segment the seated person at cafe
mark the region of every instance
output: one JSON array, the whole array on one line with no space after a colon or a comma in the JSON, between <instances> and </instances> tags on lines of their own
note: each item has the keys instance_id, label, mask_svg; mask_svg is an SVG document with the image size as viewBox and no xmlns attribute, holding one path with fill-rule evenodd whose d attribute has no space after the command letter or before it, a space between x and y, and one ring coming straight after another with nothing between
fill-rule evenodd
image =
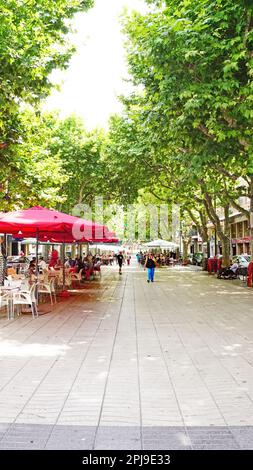
<instances>
[{"instance_id":1,"label":"seated person at cafe","mask_svg":"<svg viewBox=\"0 0 253 470\"><path fill-rule=\"evenodd\" d=\"M62 266L62 262L60 258L58 258L54 267L56 269L60 269Z\"/></svg>"},{"instance_id":2,"label":"seated person at cafe","mask_svg":"<svg viewBox=\"0 0 253 470\"><path fill-rule=\"evenodd\" d=\"M50 267L54 268L56 264L59 257L58 251L56 250L54 250L51 252L49 264L49 269Z\"/></svg>"},{"instance_id":3,"label":"seated person at cafe","mask_svg":"<svg viewBox=\"0 0 253 470\"><path fill-rule=\"evenodd\" d=\"M46 268L47 270L47 264L42 256L41 256L38 263L39 269L41 271L45 270Z\"/></svg>"},{"instance_id":4,"label":"seated person at cafe","mask_svg":"<svg viewBox=\"0 0 253 470\"><path fill-rule=\"evenodd\" d=\"M66 268L70 268L74 267L75 263L75 261L70 257L72 256L68 256L67 261L66 259L65 266Z\"/></svg>"},{"instance_id":5,"label":"seated person at cafe","mask_svg":"<svg viewBox=\"0 0 253 470\"><path fill-rule=\"evenodd\" d=\"M29 268L29 273L32 274L34 274L36 270L36 259L34 256L33 258L30 262L29 266L28 270Z\"/></svg>"},{"instance_id":6,"label":"seated person at cafe","mask_svg":"<svg viewBox=\"0 0 253 470\"><path fill-rule=\"evenodd\" d=\"M7 269L7 276L12 276L13 279L17 279L18 277L18 276L15 269L12 267L8 268Z\"/></svg>"},{"instance_id":7,"label":"seated person at cafe","mask_svg":"<svg viewBox=\"0 0 253 470\"><path fill-rule=\"evenodd\" d=\"M236 262L235 262L229 267L231 268L229 268L232 273L236 274L237 271L239 267L239 264Z\"/></svg>"},{"instance_id":8,"label":"seated person at cafe","mask_svg":"<svg viewBox=\"0 0 253 470\"><path fill-rule=\"evenodd\" d=\"M218 271L218 278L225 277L232 277L236 276L239 266L239 265L236 261L229 267L221 267Z\"/></svg>"},{"instance_id":9,"label":"seated person at cafe","mask_svg":"<svg viewBox=\"0 0 253 470\"><path fill-rule=\"evenodd\" d=\"M83 262L81 257L79 256L77 256L75 260L75 265L74 265L76 268L78 273L83 267Z\"/></svg>"},{"instance_id":10,"label":"seated person at cafe","mask_svg":"<svg viewBox=\"0 0 253 470\"><path fill-rule=\"evenodd\" d=\"M25 255L23 251L21 251L19 255L19 261L18 259L19 263L25 263L26 262L26 258Z\"/></svg>"}]
</instances>

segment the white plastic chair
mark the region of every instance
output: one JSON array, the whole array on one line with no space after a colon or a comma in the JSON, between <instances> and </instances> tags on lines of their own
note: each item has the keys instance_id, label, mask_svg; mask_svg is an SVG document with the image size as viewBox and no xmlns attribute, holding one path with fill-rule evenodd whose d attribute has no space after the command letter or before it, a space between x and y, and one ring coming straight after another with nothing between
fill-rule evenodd
<instances>
[{"instance_id":1,"label":"white plastic chair","mask_svg":"<svg viewBox=\"0 0 253 470\"><path fill-rule=\"evenodd\" d=\"M101 279L101 267L102 263L99 262L95 264L94 267L94 271L93 269L94 275L95 277L97 272L98 274L98 275Z\"/></svg>"},{"instance_id":2,"label":"white plastic chair","mask_svg":"<svg viewBox=\"0 0 253 470\"><path fill-rule=\"evenodd\" d=\"M48 281L49 279L49 271L46 267L45 269L43 269L42 273L44 277L44 280Z\"/></svg>"},{"instance_id":3,"label":"white plastic chair","mask_svg":"<svg viewBox=\"0 0 253 470\"><path fill-rule=\"evenodd\" d=\"M69 272L67 270L65 273L65 279L64 286L69 288L72 287L72 278ZM63 286L63 273L62 271L60 275L57 279L57 283L59 290L61 290Z\"/></svg>"},{"instance_id":4,"label":"white plastic chair","mask_svg":"<svg viewBox=\"0 0 253 470\"><path fill-rule=\"evenodd\" d=\"M26 274L28 272L29 268L29 263L20 263L19 272L19 274Z\"/></svg>"},{"instance_id":5,"label":"white plastic chair","mask_svg":"<svg viewBox=\"0 0 253 470\"><path fill-rule=\"evenodd\" d=\"M53 277L49 282L50 287L52 296L53 296L55 303L57 302L56 293L55 283L55 279Z\"/></svg>"},{"instance_id":6,"label":"white plastic chair","mask_svg":"<svg viewBox=\"0 0 253 470\"><path fill-rule=\"evenodd\" d=\"M36 289L36 284L34 283L31 287L29 291L30 292L25 291L21 291L13 293L13 307L15 311L15 306L19 306L19 315L20 313L20 307L23 305L29 305L31 306L32 314L33 318L38 317L38 314L37 305L35 293Z\"/></svg>"},{"instance_id":7,"label":"white plastic chair","mask_svg":"<svg viewBox=\"0 0 253 470\"><path fill-rule=\"evenodd\" d=\"M52 287L52 283L51 282L49 283L45 282L41 281L43 282L39 282L38 287L38 294L48 294L50 297L51 304L53 305Z\"/></svg>"},{"instance_id":8,"label":"white plastic chair","mask_svg":"<svg viewBox=\"0 0 253 470\"><path fill-rule=\"evenodd\" d=\"M0 309L3 309L1 308L6 307L8 318L9 319L10 319L10 315L9 306L10 299L8 295L9 294L4 294L0 293Z\"/></svg>"},{"instance_id":9,"label":"white plastic chair","mask_svg":"<svg viewBox=\"0 0 253 470\"><path fill-rule=\"evenodd\" d=\"M23 279L21 281L21 291L24 292L29 292L30 290L30 288L29 279L27 278Z\"/></svg>"},{"instance_id":10,"label":"white plastic chair","mask_svg":"<svg viewBox=\"0 0 253 470\"><path fill-rule=\"evenodd\" d=\"M84 270L83 268L77 273L73 273L72 271L71 275L72 283L73 281L75 282L79 282L80 285L81 283L82 278L82 274Z\"/></svg>"}]
</instances>

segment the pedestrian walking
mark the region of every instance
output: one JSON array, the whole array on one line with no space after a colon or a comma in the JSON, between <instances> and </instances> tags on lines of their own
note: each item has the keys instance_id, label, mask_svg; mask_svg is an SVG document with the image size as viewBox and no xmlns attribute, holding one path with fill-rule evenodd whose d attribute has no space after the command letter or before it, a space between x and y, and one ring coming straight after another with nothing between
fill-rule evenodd
<instances>
[{"instance_id":1,"label":"pedestrian walking","mask_svg":"<svg viewBox=\"0 0 253 470\"><path fill-rule=\"evenodd\" d=\"M152 282L154 282L154 278L156 263L154 258L151 252L146 258L145 265L145 266L147 269L147 281L149 284L150 280Z\"/></svg>"},{"instance_id":2,"label":"pedestrian walking","mask_svg":"<svg viewBox=\"0 0 253 470\"><path fill-rule=\"evenodd\" d=\"M131 255L127 255L127 264L129 267L131 259Z\"/></svg>"},{"instance_id":3,"label":"pedestrian walking","mask_svg":"<svg viewBox=\"0 0 253 470\"><path fill-rule=\"evenodd\" d=\"M117 259L119 267L119 273L121 276L122 272L122 266L124 261L124 257L122 253L123 252L119 252L118 256L117 254Z\"/></svg>"}]
</instances>

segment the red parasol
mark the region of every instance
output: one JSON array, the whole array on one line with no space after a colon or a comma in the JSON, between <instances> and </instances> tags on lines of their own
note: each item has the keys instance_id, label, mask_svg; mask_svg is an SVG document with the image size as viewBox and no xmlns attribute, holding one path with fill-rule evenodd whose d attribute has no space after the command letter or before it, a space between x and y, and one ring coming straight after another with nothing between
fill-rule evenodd
<instances>
[{"instance_id":1,"label":"red parasol","mask_svg":"<svg viewBox=\"0 0 253 470\"><path fill-rule=\"evenodd\" d=\"M35 206L33 208L0 214L0 233L8 233L20 238L37 237L41 241L50 241L72 243L76 241L80 242L99 241L107 241L108 238L106 234L109 232L106 226L89 221L67 214L57 211L44 208L40 206Z\"/></svg>"}]
</instances>

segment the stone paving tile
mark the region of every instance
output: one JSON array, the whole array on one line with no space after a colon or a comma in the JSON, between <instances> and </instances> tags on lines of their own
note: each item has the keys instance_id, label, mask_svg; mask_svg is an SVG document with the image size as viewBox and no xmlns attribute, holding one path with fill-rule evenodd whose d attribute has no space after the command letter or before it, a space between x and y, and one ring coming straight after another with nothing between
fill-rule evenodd
<instances>
[{"instance_id":1,"label":"stone paving tile","mask_svg":"<svg viewBox=\"0 0 253 470\"><path fill-rule=\"evenodd\" d=\"M51 426L47 426L19 424L13 424L8 427L6 431L2 436L0 440L0 448L3 449L39 449L43 449L50 434L52 428Z\"/></svg>"},{"instance_id":2,"label":"stone paving tile","mask_svg":"<svg viewBox=\"0 0 253 470\"><path fill-rule=\"evenodd\" d=\"M187 450L191 448L191 442L188 436L184 427L180 426L162 427L157 426L155 427L142 427L143 446L145 450L153 450L157 448L159 450L165 449L166 450L170 449L172 450L183 449Z\"/></svg>"},{"instance_id":3,"label":"stone paving tile","mask_svg":"<svg viewBox=\"0 0 253 470\"><path fill-rule=\"evenodd\" d=\"M94 442L96 430L96 426L86 426L60 425L56 425L53 429L45 448L48 449L92 449Z\"/></svg>"},{"instance_id":4,"label":"stone paving tile","mask_svg":"<svg viewBox=\"0 0 253 470\"><path fill-rule=\"evenodd\" d=\"M140 440L141 434L141 429L138 425L138 427L123 426L119 428L120 427L112 426L108 427L104 426L100 426L97 431L96 438L97 439L106 440L117 439L121 440L126 439L127 441L136 440Z\"/></svg>"},{"instance_id":5,"label":"stone paving tile","mask_svg":"<svg viewBox=\"0 0 253 470\"><path fill-rule=\"evenodd\" d=\"M62 435L62 437L52 437L46 442L45 447L47 449L84 449L82 450L88 449L92 449L94 444L94 436L84 436L86 437L78 436L74 436L73 438Z\"/></svg>"},{"instance_id":6,"label":"stone paving tile","mask_svg":"<svg viewBox=\"0 0 253 470\"><path fill-rule=\"evenodd\" d=\"M193 446L193 450L222 450L226 451L233 450L240 450L238 446L224 443L225 444L211 445L213 444L201 445Z\"/></svg>"},{"instance_id":7,"label":"stone paving tile","mask_svg":"<svg viewBox=\"0 0 253 470\"><path fill-rule=\"evenodd\" d=\"M253 450L253 426L244 426L240 427L236 426L237 427L230 427L230 430L241 449L244 449Z\"/></svg>"},{"instance_id":8,"label":"stone paving tile","mask_svg":"<svg viewBox=\"0 0 253 470\"><path fill-rule=\"evenodd\" d=\"M100 439L95 445L94 450L141 450L142 448L141 441L139 440L131 440L129 441L125 439L121 441L117 439L113 440L104 440Z\"/></svg>"},{"instance_id":9,"label":"stone paving tile","mask_svg":"<svg viewBox=\"0 0 253 470\"><path fill-rule=\"evenodd\" d=\"M184 445L177 441L169 440L159 440L161 441L156 441L144 442L143 447L144 450L190 450L193 448L189 445Z\"/></svg>"},{"instance_id":10,"label":"stone paving tile","mask_svg":"<svg viewBox=\"0 0 253 470\"><path fill-rule=\"evenodd\" d=\"M208 427L187 427L187 431L191 440L194 449L219 449L239 449L239 445L233 435L227 427Z\"/></svg>"},{"instance_id":11,"label":"stone paving tile","mask_svg":"<svg viewBox=\"0 0 253 470\"><path fill-rule=\"evenodd\" d=\"M10 427L10 423L0 423L0 433L5 433L8 429Z\"/></svg>"},{"instance_id":12,"label":"stone paving tile","mask_svg":"<svg viewBox=\"0 0 253 470\"><path fill-rule=\"evenodd\" d=\"M42 450L46 447L45 446L44 442L40 444L41 443L28 443L27 445L23 443L17 443L13 444L9 443L5 442L7 443L1 443L0 448L2 450Z\"/></svg>"},{"instance_id":13,"label":"stone paving tile","mask_svg":"<svg viewBox=\"0 0 253 470\"><path fill-rule=\"evenodd\" d=\"M179 448L222 449L253 448L253 351L253 292L244 287L215 279L193 268L157 269L155 284L149 285L145 281L146 274L134 265L129 270L126 266L120 280L115 268L105 268L102 280L85 286L67 302L59 302L51 313L41 316L35 321L26 315L9 322L0 317L1 352L4 358L0 363L0 448L62 448L141 449L175 449Z\"/></svg>"},{"instance_id":14,"label":"stone paving tile","mask_svg":"<svg viewBox=\"0 0 253 470\"><path fill-rule=\"evenodd\" d=\"M93 448L93 441L84 442L72 441L66 441L62 440L61 442L57 441L52 441L50 440L43 449L48 450L92 450Z\"/></svg>"}]
</instances>

